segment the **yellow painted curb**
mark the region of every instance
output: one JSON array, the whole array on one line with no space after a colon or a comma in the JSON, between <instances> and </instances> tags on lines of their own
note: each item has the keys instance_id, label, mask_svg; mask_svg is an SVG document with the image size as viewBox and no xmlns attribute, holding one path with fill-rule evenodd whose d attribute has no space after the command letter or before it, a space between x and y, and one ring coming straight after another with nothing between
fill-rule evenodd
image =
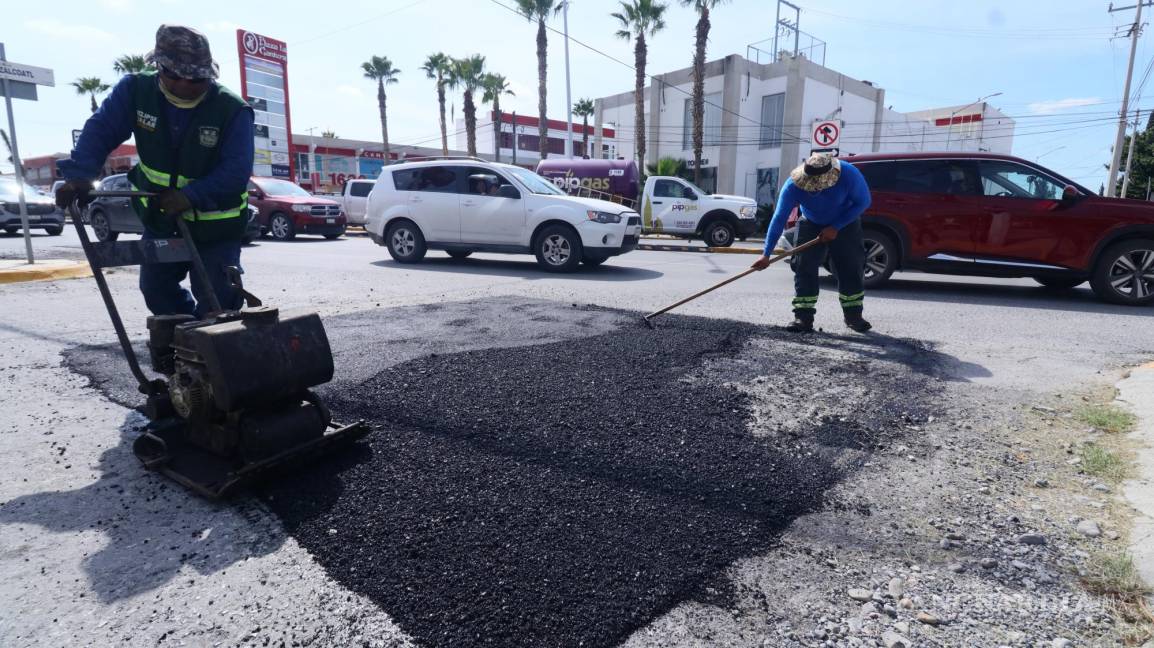
<instances>
[{"instance_id":1,"label":"yellow painted curb","mask_svg":"<svg viewBox=\"0 0 1154 648\"><path fill-rule=\"evenodd\" d=\"M83 262L74 262L60 263L43 262L31 265L26 264L6 268L0 267L0 284L79 278L92 276L92 271L89 265Z\"/></svg>"}]
</instances>

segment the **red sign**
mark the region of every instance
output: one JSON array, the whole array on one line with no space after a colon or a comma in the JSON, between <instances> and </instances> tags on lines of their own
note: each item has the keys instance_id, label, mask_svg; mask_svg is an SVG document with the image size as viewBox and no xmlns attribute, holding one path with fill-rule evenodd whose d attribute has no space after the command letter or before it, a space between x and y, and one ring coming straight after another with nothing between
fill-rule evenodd
<instances>
[{"instance_id":1,"label":"red sign","mask_svg":"<svg viewBox=\"0 0 1154 648\"><path fill-rule=\"evenodd\" d=\"M977 122L982 121L983 117L981 113L967 115L955 116L951 118L939 118L935 120L935 126L947 126L951 125Z\"/></svg>"},{"instance_id":2,"label":"red sign","mask_svg":"<svg viewBox=\"0 0 1154 648\"><path fill-rule=\"evenodd\" d=\"M254 147L255 153L253 174L259 176L281 177L296 181L296 162L292 146L291 115L287 74L287 43L248 31L238 29L236 34L241 83L241 94L254 111L255 125Z\"/></svg>"},{"instance_id":3,"label":"red sign","mask_svg":"<svg viewBox=\"0 0 1154 648\"><path fill-rule=\"evenodd\" d=\"M840 134L840 129L838 123L831 121L822 121L815 125L813 136L813 140L815 144L825 147L833 147L837 145Z\"/></svg>"}]
</instances>

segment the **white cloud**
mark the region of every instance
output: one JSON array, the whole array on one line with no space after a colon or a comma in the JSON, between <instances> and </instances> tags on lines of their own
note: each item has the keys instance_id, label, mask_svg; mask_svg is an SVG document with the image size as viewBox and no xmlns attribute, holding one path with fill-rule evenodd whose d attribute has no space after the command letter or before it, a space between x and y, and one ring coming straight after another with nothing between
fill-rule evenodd
<instances>
[{"instance_id":1,"label":"white cloud","mask_svg":"<svg viewBox=\"0 0 1154 648\"><path fill-rule=\"evenodd\" d=\"M225 20L207 22L203 25L205 30L210 32L231 33L235 33L239 26L235 23Z\"/></svg>"},{"instance_id":2,"label":"white cloud","mask_svg":"<svg viewBox=\"0 0 1154 648\"><path fill-rule=\"evenodd\" d=\"M25 20L24 26L28 29L65 42L76 43L111 42L116 40L112 34L94 27L83 25L63 23L54 19Z\"/></svg>"},{"instance_id":3,"label":"white cloud","mask_svg":"<svg viewBox=\"0 0 1154 648\"><path fill-rule=\"evenodd\" d=\"M346 84L336 86L336 93L351 97L360 98L364 96L364 92L360 87Z\"/></svg>"},{"instance_id":4,"label":"white cloud","mask_svg":"<svg viewBox=\"0 0 1154 648\"><path fill-rule=\"evenodd\" d=\"M1073 108L1102 104L1102 99L1097 97L1091 97L1089 98L1067 98L1056 100L1050 100L1028 104L1028 108L1032 114L1052 114Z\"/></svg>"}]
</instances>

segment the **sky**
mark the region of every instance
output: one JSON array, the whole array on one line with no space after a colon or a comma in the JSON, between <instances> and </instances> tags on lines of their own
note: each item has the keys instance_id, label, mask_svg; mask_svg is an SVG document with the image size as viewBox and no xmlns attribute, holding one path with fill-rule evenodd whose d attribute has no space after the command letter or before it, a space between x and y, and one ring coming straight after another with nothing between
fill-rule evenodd
<instances>
[{"instance_id":1,"label":"sky","mask_svg":"<svg viewBox=\"0 0 1154 648\"><path fill-rule=\"evenodd\" d=\"M402 71L398 84L388 87L389 132L392 143L435 146L440 142L435 87L419 68L428 54L441 51L453 56L484 54L489 70L506 75L516 96L501 98L503 110L536 115L535 26L509 10L514 0L345 0L339 3L253 0L62 0L41 7L25 1L6 9L0 35L10 61L54 69L57 87L39 87L39 102L13 101L20 149L25 158L69 150L73 128L80 128L90 113L88 97L77 95L69 82L92 75L114 84L113 59L123 54L149 51L159 23L187 24L207 33L225 85L240 90L235 30L241 28L288 42L293 132L333 130L342 137L377 141L380 135L374 83L364 78L359 65L374 55L387 57ZM967 0L870 0L793 0L801 7L800 28L827 43L825 65L848 76L871 81L886 90L886 103L900 112L967 103L1000 91L989 103L1018 120L1013 154L1039 162L1096 190L1104 178L1121 102L1130 39L1112 37L1134 21L1133 10L1108 14L1108 3L1095 0ZM633 89L632 44L615 37L618 0L571 0L569 18L572 99L608 96ZM746 53L748 45L773 37L776 3L771 0L732 0L714 10L708 60ZM655 74L687 67L691 61L696 14L670 0L665 29L650 40L647 72ZM1135 62L1131 109L1154 109L1154 82L1144 83L1154 65L1154 35L1140 38ZM549 33L549 117L561 119L565 112L563 36ZM461 99L453 96L453 110L460 117ZM549 24L562 30L560 15Z\"/></svg>"}]
</instances>

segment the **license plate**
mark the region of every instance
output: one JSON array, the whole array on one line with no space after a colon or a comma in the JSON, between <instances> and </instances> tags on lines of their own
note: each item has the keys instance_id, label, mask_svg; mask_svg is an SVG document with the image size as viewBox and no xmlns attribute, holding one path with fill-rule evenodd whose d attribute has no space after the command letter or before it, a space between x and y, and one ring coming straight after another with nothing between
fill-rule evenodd
<instances>
[{"instance_id":1,"label":"license plate","mask_svg":"<svg viewBox=\"0 0 1154 648\"><path fill-rule=\"evenodd\" d=\"M335 223L335 219L333 218L329 218L325 220L327 224L333 224Z\"/></svg>"},{"instance_id":2,"label":"license plate","mask_svg":"<svg viewBox=\"0 0 1154 648\"><path fill-rule=\"evenodd\" d=\"M631 235L630 236L639 234L640 226L632 226L627 229L627 235Z\"/></svg>"}]
</instances>

